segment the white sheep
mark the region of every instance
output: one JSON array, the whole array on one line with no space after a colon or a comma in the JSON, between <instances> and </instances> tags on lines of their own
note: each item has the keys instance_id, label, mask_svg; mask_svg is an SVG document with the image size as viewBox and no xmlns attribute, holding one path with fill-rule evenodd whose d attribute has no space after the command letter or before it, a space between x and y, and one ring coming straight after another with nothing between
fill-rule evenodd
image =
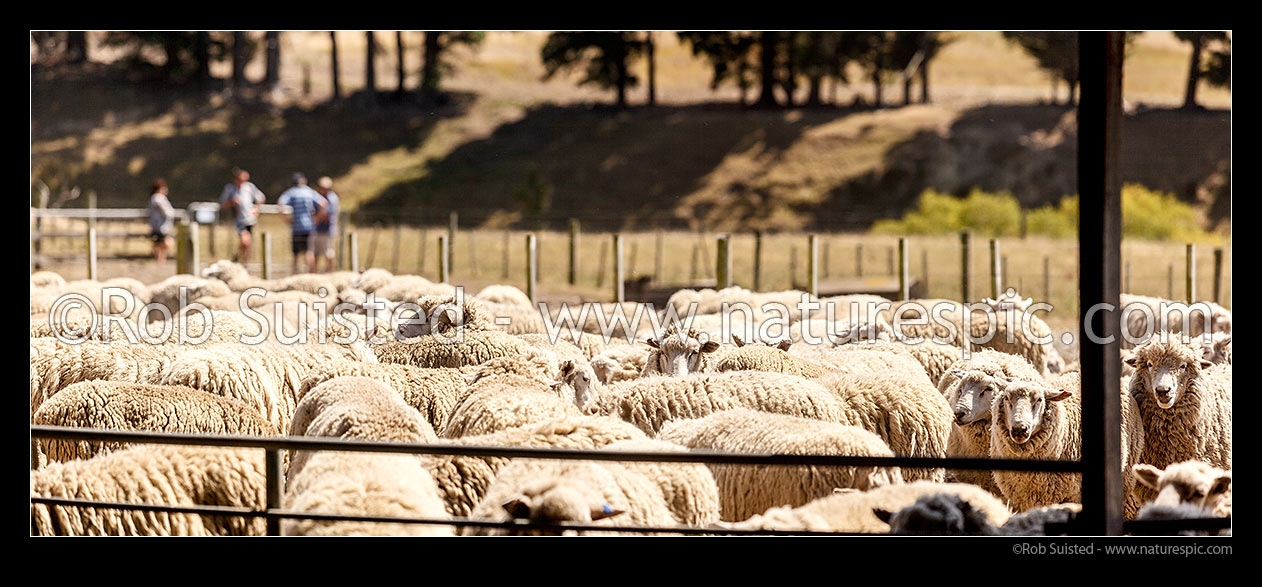
<instances>
[{"instance_id":1,"label":"white sheep","mask_svg":"<svg viewBox=\"0 0 1262 587\"><path fill-rule=\"evenodd\" d=\"M262 418L258 412L241 402L185 387L102 381L86 381L69 386L41 405L32 418L32 425L39 425L178 433L218 434L255 436L273 436L278 434L276 427ZM127 443L65 440L48 438L40 440L42 451L52 462L91 458L97 454L129 446Z\"/></svg>"},{"instance_id":2,"label":"white sheep","mask_svg":"<svg viewBox=\"0 0 1262 587\"><path fill-rule=\"evenodd\" d=\"M348 376L363 376L382 382L391 388L427 421L435 431L443 430L454 406L467 391L468 383L464 374L453 368L422 368L398 364L385 364L344 360L332 362L309 371L299 386L296 398L300 401L310 389L335 377Z\"/></svg>"},{"instance_id":3,"label":"white sheep","mask_svg":"<svg viewBox=\"0 0 1262 587\"><path fill-rule=\"evenodd\" d=\"M705 464L694 463L640 462L623 462L622 466L641 474L658 485L669 508L678 524L689 526L705 526L720 520L721 512L719 488L711 471ZM618 441L605 446L600 450L648 452L688 452L685 448L673 442L645 438Z\"/></svg>"},{"instance_id":4,"label":"white sheep","mask_svg":"<svg viewBox=\"0 0 1262 587\"><path fill-rule=\"evenodd\" d=\"M519 289L511 285L495 284L486 286L473 296L475 298L485 302L500 304L513 304L531 308L535 307L526 294Z\"/></svg>"},{"instance_id":5,"label":"white sheep","mask_svg":"<svg viewBox=\"0 0 1262 587\"><path fill-rule=\"evenodd\" d=\"M643 370L651 349L647 344L620 344L611 346L590 359L589 364L601 383L611 383L638 378Z\"/></svg>"},{"instance_id":6,"label":"white sheep","mask_svg":"<svg viewBox=\"0 0 1262 587\"><path fill-rule=\"evenodd\" d=\"M683 420L666 423L657 438L690 448L755 453L892 457L893 453L878 436L859 427L744 409L719 411L698 420ZM831 494L834 488L855 488L865 490L902 481L898 468L789 466L759 466L714 464L709 466L719 487L723 520L738 521L776 506L797 506Z\"/></svg>"},{"instance_id":7,"label":"white sheep","mask_svg":"<svg viewBox=\"0 0 1262 587\"><path fill-rule=\"evenodd\" d=\"M1156 492L1157 496L1151 503L1159 505L1172 506L1185 503L1199 507L1217 517L1231 517L1232 474L1202 461L1191 460L1169 465L1163 469L1145 464L1137 464L1132 468L1140 484Z\"/></svg>"}]
</instances>

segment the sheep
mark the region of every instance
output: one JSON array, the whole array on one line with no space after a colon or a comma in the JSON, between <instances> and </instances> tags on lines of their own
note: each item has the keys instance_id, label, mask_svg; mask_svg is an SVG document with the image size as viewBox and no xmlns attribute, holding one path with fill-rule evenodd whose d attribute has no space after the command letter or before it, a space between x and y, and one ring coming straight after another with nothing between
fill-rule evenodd
<instances>
[{"instance_id":1,"label":"sheep","mask_svg":"<svg viewBox=\"0 0 1262 587\"><path fill-rule=\"evenodd\" d=\"M952 412L946 401L921 373L910 374L896 372L883 374L830 374L815 380L830 391L840 403L843 417L839 422L859 427L874 433L883 440L896 455L926 457L945 457L953 419ZM901 470L902 478L910 481L921 479L942 481L946 478L944 469L905 468Z\"/></svg>"},{"instance_id":2,"label":"sheep","mask_svg":"<svg viewBox=\"0 0 1262 587\"><path fill-rule=\"evenodd\" d=\"M468 393L457 402L442 433L444 438L455 438L489 433L534 422L546 421L580 413L572 398L568 401L560 394L554 392L550 386L537 378L513 374L501 374L489 375L478 373L470 384Z\"/></svg>"},{"instance_id":3,"label":"sheep","mask_svg":"<svg viewBox=\"0 0 1262 587\"><path fill-rule=\"evenodd\" d=\"M150 301L164 306L173 314L177 313L187 304L205 298L227 296L232 293L231 289L223 282L216 279L208 279L186 274L177 274L165 280L149 286Z\"/></svg>"},{"instance_id":4,"label":"sheep","mask_svg":"<svg viewBox=\"0 0 1262 587\"><path fill-rule=\"evenodd\" d=\"M368 515L438 519L448 517L433 479L416 457L409 455L390 455L323 451L311 456L299 473L289 477L284 503L286 509L302 512L351 515ZM453 527L422 524L339 521L335 522L309 519L287 519L282 524L282 534L289 536L375 536L379 535L436 536L453 536Z\"/></svg>"},{"instance_id":5,"label":"sheep","mask_svg":"<svg viewBox=\"0 0 1262 587\"><path fill-rule=\"evenodd\" d=\"M63 277L56 273L51 271L38 271L30 275L30 282L31 286L39 288L58 289L65 285L66 281Z\"/></svg>"},{"instance_id":6,"label":"sheep","mask_svg":"<svg viewBox=\"0 0 1262 587\"><path fill-rule=\"evenodd\" d=\"M668 507L679 525L705 526L718 521L721 514L719 489L711 470L703 463L626 462L622 466L639 473L658 484ZM648 452L687 452L685 448L675 443L647 438L635 440L623 440L604 446L600 450Z\"/></svg>"},{"instance_id":7,"label":"sheep","mask_svg":"<svg viewBox=\"0 0 1262 587\"><path fill-rule=\"evenodd\" d=\"M798 376L757 371L735 371L723 373L702 373L681 377L651 376L607 386L595 386L596 408L599 414L616 416L639 427L650 435L656 435L667 421L703 417L713 412L740 407L842 423L842 407L831 392L819 384Z\"/></svg>"},{"instance_id":8,"label":"sheep","mask_svg":"<svg viewBox=\"0 0 1262 587\"><path fill-rule=\"evenodd\" d=\"M51 464L31 474L31 497L69 498L119 502L183 506L224 506L260 509L265 504L266 482L262 451L250 448L231 449L187 446L137 446L99 455L90 459ZM189 535L263 535L265 526L263 519L226 515L175 514L69 506L53 506L31 503L32 535Z\"/></svg>"},{"instance_id":9,"label":"sheep","mask_svg":"<svg viewBox=\"0 0 1262 587\"><path fill-rule=\"evenodd\" d=\"M753 530L796 530L877 534L889 532L891 526L877 516L876 511L895 512L914 504L921 497L937 494L954 495L967 502L973 510L980 511L991 526L1002 526L1012 514L1006 505L990 493L973 485L958 483L940 483L922 480L903 484L888 485L863 492L848 491L817 499L797 508L777 507L743 521L722 526L729 528Z\"/></svg>"},{"instance_id":10,"label":"sheep","mask_svg":"<svg viewBox=\"0 0 1262 587\"><path fill-rule=\"evenodd\" d=\"M989 305L997 312L1014 312L1019 313L1027 311L1033 303L1033 298L1022 298L1016 293L1015 289L1009 288L996 299L988 298L982 298L982 303Z\"/></svg>"},{"instance_id":11,"label":"sheep","mask_svg":"<svg viewBox=\"0 0 1262 587\"><path fill-rule=\"evenodd\" d=\"M991 458L1062 460L1079 460L1081 456L1081 384L1079 374L1073 373L1052 380L1036 379L1027 380L1009 379L993 400L990 451ZM1081 477L1076 473L996 471L992 472L994 481L1013 508L1022 511L1041 506L1080 501ZM1140 503L1131 496L1134 484L1131 468L1143 453L1146 435L1138 417L1139 409L1130 395L1124 392L1120 399L1122 411L1121 456L1127 515L1134 515Z\"/></svg>"},{"instance_id":12,"label":"sheep","mask_svg":"<svg viewBox=\"0 0 1262 587\"><path fill-rule=\"evenodd\" d=\"M612 346L591 358L589 363L599 381L606 384L638 378L643 370L651 349L647 344L622 344Z\"/></svg>"},{"instance_id":13,"label":"sheep","mask_svg":"<svg viewBox=\"0 0 1262 587\"><path fill-rule=\"evenodd\" d=\"M527 354L532 347L529 343L507 333L495 331L466 330L452 334L450 338L446 336L426 336L405 340L391 340L372 348L381 363L405 364L417 367L458 367L481 364L493 358Z\"/></svg>"},{"instance_id":14,"label":"sheep","mask_svg":"<svg viewBox=\"0 0 1262 587\"><path fill-rule=\"evenodd\" d=\"M471 517L496 521L523 519L536 523L555 523L564 522L605 525L673 526L677 524L659 486L640 472L613 462L598 463L561 461L521 461L504 468L487 490L485 496L472 512ZM464 535L495 535L518 534L516 530L495 528L465 528ZM533 534L560 534L554 530L528 531ZM618 515L618 521L609 520Z\"/></svg>"},{"instance_id":15,"label":"sheep","mask_svg":"<svg viewBox=\"0 0 1262 587\"><path fill-rule=\"evenodd\" d=\"M1190 338L1216 333L1231 334L1231 312L1213 302L1198 302L1193 305L1178 301L1172 301L1161 298L1122 293L1119 297L1119 309L1124 319L1123 327L1130 337L1122 336L1119 345L1124 349L1134 348L1147 340L1142 338L1152 328L1151 334L1155 336L1162 332L1186 334ZM1183 322L1186 317L1188 322L1188 331L1183 333ZM1151 313L1153 323L1149 325L1149 313ZM1207 316L1205 306L1209 309ZM1136 337L1142 339L1135 342Z\"/></svg>"},{"instance_id":16,"label":"sheep","mask_svg":"<svg viewBox=\"0 0 1262 587\"><path fill-rule=\"evenodd\" d=\"M1202 339L1204 358L1216 364L1221 364L1232 365L1232 357L1231 334L1215 333L1209 340Z\"/></svg>"},{"instance_id":17,"label":"sheep","mask_svg":"<svg viewBox=\"0 0 1262 587\"><path fill-rule=\"evenodd\" d=\"M1051 328L1037 316L1008 311L996 313L991 307L985 306L986 312L972 312L957 303L946 300L927 300L923 303L936 302L926 308L931 315L925 316L918 311L919 306L912 306L910 310L894 309L891 320L895 334L905 342L914 342L923 339L963 346L966 334L970 345L1018 355L1026 359L1041 373L1045 372L1053 337ZM912 318L927 319L927 323L908 323ZM968 319L968 329L963 328L965 314ZM949 303L948 310L940 310L945 303Z\"/></svg>"},{"instance_id":18,"label":"sheep","mask_svg":"<svg viewBox=\"0 0 1262 587\"><path fill-rule=\"evenodd\" d=\"M1189 503L1181 503L1174 505L1167 505L1151 503L1144 506L1139 512L1136 520L1170 520L1203 519L1211 516L1202 508ZM1205 536L1209 535L1230 536L1232 533L1230 527L1216 531L1210 530L1178 530L1152 531L1144 533L1144 535L1168 535L1191 536Z\"/></svg>"},{"instance_id":19,"label":"sheep","mask_svg":"<svg viewBox=\"0 0 1262 587\"><path fill-rule=\"evenodd\" d=\"M1136 349L1125 362L1137 370L1130 379L1127 390L1137 404L1146 442L1139 462L1162 468L1186 460L1200 460L1224 470L1231 470L1232 440L1231 365L1215 365L1203 359L1198 349L1171 336L1155 337ZM1145 486L1136 492L1143 501L1150 501L1157 495Z\"/></svg>"},{"instance_id":20,"label":"sheep","mask_svg":"<svg viewBox=\"0 0 1262 587\"><path fill-rule=\"evenodd\" d=\"M69 385L83 381L103 380L139 383L160 384L164 375L186 350L176 345L160 345L117 343L86 341L76 344L68 344L54 338L31 339L30 346L32 351L31 370L34 375L31 390L30 406L32 415L48 399Z\"/></svg>"},{"instance_id":21,"label":"sheep","mask_svg":"<svg viewBox=\"0 0 1262 587\"><path fill-rule=\"evenodd\" d=\"M973 354L972 360L956 362L942 379L939 388L953 411L954 421L947 447L947 456L972 457L985 457L990 455L991 409L994 398L1010 377L1038 379L1041 375L1020 357L985 349ZM990 471L960 470L952 472L958 481L974 484L1001 495Z\"/></svg>"},{"instance_id":22,"label":"sheep","mask_svg":"<svg viewBox=\"0 0 1262 587\"><path fill-rule=\"evenodd\" d=\"M741 339L735 338L737 348L728 350L713 362L713 371L718 372L752 370L792 374L808 378L818 377L824 373L825 369L822 365L791 355L786 351L787 345L773 347L761 344L745 344Z\"/></svg>"},{"instance_id":23,"label":"sheep","mask_svg":"<svg viewBox=\"0 0 1262 587\"><path fill-rule=\"evenodd\" d=\"M790 348L789 353L797 357L821 365L827 374L879 374L895 372L920 379L927 385L933 384L921 365L914 359L907 355L866 348L866 345L845 345L833 348L810 347L805 349L799 349L800 344Z\"/></svg>"},{"instance_id":24,"label":"sheep","mask_svg":"<svg viewBox=\"0 0 1262 587\"><path fill-rule=\"evenodd\" d=\"M393 274L384 269L374 267L361 272L358 277L351 281L349 287L355 289L361 290L367 293L373 293L379 288L387 286L394 278Z\"/></svg>"},{"instance_id":25,"label":"sheep","mask_svg":"<svg viewBox=\"0 0 1262 587\"><path fill-rule=\"evenodd\" d=\"M202 270L202 277L221 280L234 291L240 292L252 288L261 288L270 292L280 292L290 290L305 292L325 297L337 294L337 283L322 274L299 274L279 279L258 279L250 277L246 268L240 264L227 260L219 260Z\"/></svg>"},{"instance_id":26,"label":"sheep","mask_svg":"<svg viewBox=\"0 0 1262 587\"><path fill-rule=\"evenodd\" d=\"M736 452L823 455L876 456L892 457L894 452L876 435L858 427L743 409L733 409L713 413L701 419L668 422L656 437L693 449L710 449ZM898 468L720 465L709 466L719 487L723 520L739 521L776 506L798 506L831 493L835 487L868 489L903 481Z\"/></svg>"},{"instance_id":27,"label":"sheep","mask_svg":"<svg viewBox=\"0 0 1262 587\"><path fill-rule=\"evenodd\" d=\"M895 512L879 509L874 511L875 516L890 526L890 534L897 535L997 535L998 531L989 521L984 512L974 509L969 502L953 494L932 494L919 497L913 504Z\"/></svg>"},{"instance_id":28,"label":"sheep","mask_svg":"<svg viewBox=\"0 0 1262 587\"><path fill-rule=\"evenodd\" d=\"M347 376L363 376L382 382L391 388L427 421L435 431L443 430L456 403L467 391L468 385L466 378L458 369L444 368L429 369L397 364L368 363L344 360L335 361L309 371L301 383L296 397L300 401L314 387L336 377Z\"/></svg>"},{"instance_id":29,"label":"sheep","mask_svg":"<svg viewBox=\"0 0 1262 587\"><path fill-rule=\"evenodd\" d=\"M712 340L699 340L697 330L689 329L685 332L679 323L671 323L658 339L649 339L645 341L652 349L646 359L644 369L641 373L641 377L661 374L667 376L683 376L694 373L712 371L714 352L720 348L720 344Z\"/></svg>"},{"instance_id":30,"label":"sheep","mask_svg":"<svg viewBox=\"0 0 1262 587\"><path fill-rule=\"evenodd\" d=\"M1001 534L1008 536L1036 536L1063 535L1065 531L1049 535L1047 525L1052 524L1059 524L1064 530L1069 531L1068 525L1074 522L1077 516L1081 511L1081 505L1076 503L1063 503L1031 509L1012 516L999 528Z\"/></svg>"},{"instance_id":31,"label":"sheep","mask_svg":"<svg viewBox=\"0 0 1262 587\"><path fill-rule=\"evenodd\" d=\"M550 341L546 334L533 333L515 335L535 348L555 354L559 360L570 360L578 362L587 362L588 358L581 349L569 341L559 338L554 342Z\"/></svg>"},{"instance_id":32,"label":"sheep","mask_svg":"<svg viewBox=\"0 0 1262 587\"><path fill-rule=\"evenodd\" d=\"M1157 496L1151 503L1158 505L1171 506L1186 503L1199 507L1217 517L1231 517L1231 490L1232 476L1230 471L1225 471L1202 461L1190 460L1169 465L1163 469L1145 464L1134 464L1133 471L1141 485L1156 492Z\"/></svg>"},{"instance_id":33,"label":"sheep","mask_svg":"<svg viewBox=\"0 0 1262 587\"><path fill-rule=\"evenodd\" d=\"M473 296L474 298L484 302L511 305L517 305L534 308L535 306L526 294L519 289L511 285L493 284L485 287Z\"/></svg>"},{"instance_id":34,"label":"sheep","mask_svg":"<svg viewBox=\"0 0 1262 587\"><path fill-rule=\"evenodd\" d=\"M817 350L815 354L833 355L838 352L867 351L877 351L907 356L919 363L933 384L938 385L941 378L951 365L962 358L963 352L960 347L927 339L915 344L909 344L896 340L877 340L836 346L834 350ZM797 352L808 356L811 351Z\"/></svg>"},{"instance_id":35,"label":"sheep","mask_svg":"<svg viewBox=\"0 0 1262 587\"><path fill-rule=\"evenodd\" d=\"M273 436L279 433L276 427L262 418L256 411L243 403L185 387L101 381L86 381L69 386L41 405L32 418L32 425L40 425L182 433L219 434L254 436ZM97 454L128 446L124 443L62 440L47 438L41 440L41 450L51 461L64 461L90 458Z\"/></svg>"},{"instance_id":36,"label":"sheep","mask_svg":"<svg viewBox=\"0 0 1262 587\"><path fill-rule=\"evenodd\" d=\"M483 446L516 446L538 448L553 448L595 449L623 440L644 439L645 434L632 425L613 418L584 416L572 416L552 421L529 424L484 435L464 437L451 442L460 445ZM497 457L466 457L446 455L423 456L427 469L437 484L447 510L452 516L468 516L475 505L480 502L488 487L502 468L509 463L509 459Z\"/></svg>"}]
</instances>

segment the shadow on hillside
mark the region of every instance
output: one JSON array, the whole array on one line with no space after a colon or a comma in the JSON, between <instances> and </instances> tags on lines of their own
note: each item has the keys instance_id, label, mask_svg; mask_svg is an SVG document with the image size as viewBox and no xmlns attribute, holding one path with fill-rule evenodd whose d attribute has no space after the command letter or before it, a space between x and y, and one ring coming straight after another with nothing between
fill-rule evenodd
<instances>
[{"instance_id":1,"label":"shadow on hillside","mask_svg":"<svg viewBox=\"0 0 1262 587\"><path fill-rule=\"evenodd\" d=\"M424 141L438 120L464 114L473 96L455 93L445 106L424 108L412 101L394 102L385 97L371 108L367 96L359 92L338 103L326 103L307 110L299 107L279 108L252 96L237 101L187 87L171 87L102 76L57 77L54 83L41 84L40 93L96 87L96 95L66 96L32 107L32 131L36 138L59 146L33 156L33 175L70 176L75 184L96 190L100 206L144 206L150 180L161 175L169 182L172 202L178 207L192 201L216 199L235 165L250 170L253 180L272 201L287 187L289 175L298 170L313 178L323 175L338 177L372 153L398 148L414 148ZM121 135L115 146L81 138L96 127L116 128L129 123L138 126L139 139ZM84 170L83 161L98 161Z\"/></svg>"},{"instance_id":2,"label":"shadow on hillside","mask_svg":"<svg viewBox=\"0 0 1262 587\"><path fill-rule=\"evenodd\" d=\"M372 201L364 203L357 214L369 222L402 211L411 221L445 222L447 210L459 211L462 224L481 224L495 211L512 213L522 209L513 195L529 183L532 174L544 179L542 191L550 190L550 213L543 213L540 224L561 229L568 215L584 219L584 228L623 229L639 225L689 227L672 212L683 199L705 186L709 175L734 153L760 160L781 156L810 128L848 115L851 111L832 108L792 110L746 110L729 104L699 104L614 111L600 107L544 105L530 109L520 120L499 126L491 136L464 144L442 159L429 164L425 176L415 181L393 185ZM695 208L694 221L707 212ZM741 213L757 214L756 208Z\"/></svg>"},{"instance_id":3,"label":"shadow on hillside","mask_svg":"<svg viewBox=\"0 0 1262 587\"><path fill-rule=\"evenodd\" d=\"M1077 193L1076 159L1077 133L1075 110L1061 106L1033 105L988 105L965 111L944 133L926 129L887 149L882 167L832 189L816 212L816 223L828 228L863 229L877 219L901 216L927 187L961 196L974 189L1012 192L1027 209L1058 201L1062 196ZM1135 182L1154 189L1175 193L1183 200L1210 203L1211 216L1229 213L1229 207L1221 206L1221 182L1229 172L1231 111L1150 110L1126 116L1123 123L1122 150L1122 181Z\"/></svg>"}]
</instances>

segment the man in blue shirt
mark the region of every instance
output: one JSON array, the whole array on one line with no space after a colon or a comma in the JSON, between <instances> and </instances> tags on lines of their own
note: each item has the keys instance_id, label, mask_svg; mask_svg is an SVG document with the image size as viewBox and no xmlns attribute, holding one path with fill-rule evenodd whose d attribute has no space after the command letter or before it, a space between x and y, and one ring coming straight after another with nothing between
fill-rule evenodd
<instances>
[{"instance_id":1,"label":"man in blue shirt","mask_svg":"<svg viewBox=\"0 0 1262 587\"><path fill-rule=\"evenodd\" d=\"M315 256L315 272L319 272L320 261L321 257L327 260L326 272L332 272L336 253L335 248L340 204L339 197L332 189L333 183L331 177L323 176L317 182L316 191L326 199L328 205L324 212L317 214L315 230L312 234L310 248Z\"/></svg>"},{"instance_id":2,"label":"man in blue shirt","mask_svg":"<svg viewBox=\"0 0 1262 587\"><path fill-rule=\"evenodd\" d=\"M314 271L314 255L309 247L310 235L315 228L315 215L324 211L327 207L327 201L319 193L307 186L307 178L299 172L292 176L292 186L278 197L278 205L289 206L290 210L286 217L291 226L291 250L293 254L293 273L297 273L300 256L305 259L307 272Z\"/></svg>"}]
</instances>

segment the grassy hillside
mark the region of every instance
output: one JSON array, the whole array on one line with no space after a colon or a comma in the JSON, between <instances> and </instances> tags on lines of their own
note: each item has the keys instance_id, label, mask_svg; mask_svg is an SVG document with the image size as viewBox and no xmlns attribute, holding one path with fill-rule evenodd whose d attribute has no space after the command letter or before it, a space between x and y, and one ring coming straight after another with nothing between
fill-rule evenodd
<instances>
[{"instance_id":1,"label":"grassy hillside","mask_svg":"<svg viewBox=\"0 0 1262 587\"><path fill-rule=\"evenodd\" d=\"M973 186L1013 190L1028 206L1049 201L1073 190L1073 114L1061 107L1030 105L1051 98L1051 83L1029 58L993 32L957 33L930 68L934 105L869 111L840 109L753 111L737 108L735 88L710 89L708 67L669 33L658 33L658 108L614 112L604 107L610 93L575 85L572 75L543 82L537 51L546 33L490 33L482 48L454 50L455 74L444 83L455 99L442 108L423 108L412 102L368 108L356 99L330 106L328 33L284 33L281 92L267 102L238 103L225 95L149 85L105 65L80 73L40 70L32 73L32 173L57 189L75 184L98 192L100 205L143 205L152 177L166 176L176 205L215 197L234 165L246 166L269 197L279 193L291 171L333 176L348 208L360 210L362 221L437 221L454 208L470 223L527 226L513 195L535 172L552 191L547 218L579 217L591 225L622 228L650 223L696 229L827 227L837 229L863 228L874 219L896 215L925 186L959 193ZM1123 178L1210 204L1212 187L1223 181L1230 155L1230 110L1196 113L1141 111L1144 105L1175 105L1181 100L1188 48L1167 33L1146 33L1133 43L1126 67L1125 91L1132 114L1126 126ZM343 93L363 89L364 34L338 32ZM379 91L394 89L394 34L379 34L376 63ZM421 50L420 33L404 33L407 86L414 89ZM1200 103L1230 109L1230 93L1205 87ZM835 88L838 103L872 91L869 83ZM632 103L643 101L644 87L631 91ZM107 61L118 52L96 51L95 57ZM261 59L246 73L261 78Z\"/></svg>"}]
</instances>

